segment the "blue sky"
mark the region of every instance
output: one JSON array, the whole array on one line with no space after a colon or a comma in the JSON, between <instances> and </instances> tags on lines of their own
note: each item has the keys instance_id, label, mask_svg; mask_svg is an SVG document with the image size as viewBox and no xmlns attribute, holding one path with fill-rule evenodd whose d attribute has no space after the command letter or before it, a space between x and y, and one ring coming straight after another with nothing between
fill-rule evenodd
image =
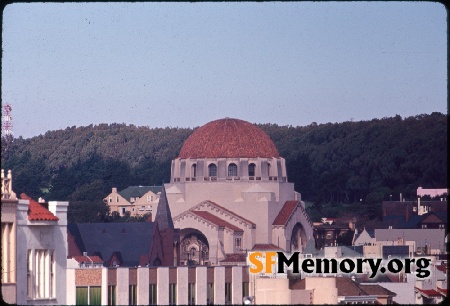
<instances>
[{"instance_id":1,"label":"blue sky","mask_svg":"<svg viewBox=\"0 0 450 306\"><path fill-rule=\"evenodd\" d=\"M443 4L427 2L298 2L222 3L19 3L7 5L3 12L2 52L2 105L8 102L13 106L13 135L27 138L69 126L83 126L102 123L122 123L153 127L196 127L218 118L232 117L255 123L301 126L315 122L319 123L367 120L398 115L404 117L433 112L447 113L447 13Z\"/></svg>"}]
</instances>

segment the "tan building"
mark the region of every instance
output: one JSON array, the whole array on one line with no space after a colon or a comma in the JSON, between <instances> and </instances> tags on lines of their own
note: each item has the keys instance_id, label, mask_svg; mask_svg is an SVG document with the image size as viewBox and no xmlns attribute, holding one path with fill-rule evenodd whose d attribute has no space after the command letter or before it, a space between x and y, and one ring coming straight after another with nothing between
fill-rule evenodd
<instances>
[{"instance_id":1,"label":"tan building","mask_svg":"<svg viewBox=\"0 0 450 306\"><path fill-rule=\"evenodd\" d=\"M188 262L217 264L229 255L252 249L255 244L272 244L284 250L300 250L305 246L308 239L314 239L312 224L307 214L299 193L294 190L294 184L288 182L285 159L279 155L277 148L267 134L255 125L236 119L225 118L211 122L197 129L184 143L179 155L172 162L170 183L165 185L169 204L173 217L175 227L181 229L181 262Z\"/></svg>"},{"instance_id":2,"label":"tan building","mask_svg":"<svg viewBox=\"0 0 450 306\"><path fill-rule=\"evenodd\" d=\"M161 186L131 186L119 192L118 193L117 188L113 187L111 193L102 200L109 205L110 212L118 212L122 216L128 213L131 216L136 216L150 213L155 217L158 203Z\"/></svg>"}]
</instances>

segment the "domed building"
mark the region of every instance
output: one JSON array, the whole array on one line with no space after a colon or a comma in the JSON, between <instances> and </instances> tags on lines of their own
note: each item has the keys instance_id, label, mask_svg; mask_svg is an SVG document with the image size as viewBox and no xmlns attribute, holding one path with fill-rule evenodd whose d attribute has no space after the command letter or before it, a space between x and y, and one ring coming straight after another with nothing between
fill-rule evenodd
<instances>
[{"instance_id":1,"label":"domed building","mask_svg":"<svg viewBox=\"0 0 450 306\"><path fill-rule=\"evenodd\" d=\"M299 193L294 190L294 184L288 182L285 159L281 157L275 145L265 132L251 123L236 119L226 118L210 122L194 131L183 145L178 157L172 161L170 184L165 185L167 198L175 227L180 229L180 259L182 263L209 264L219 264L229 258L235 258L249 250L283 250L287 251L302 250L309 239L313 239L312 223L306 213Z\"/></svg>"}]
</instances>

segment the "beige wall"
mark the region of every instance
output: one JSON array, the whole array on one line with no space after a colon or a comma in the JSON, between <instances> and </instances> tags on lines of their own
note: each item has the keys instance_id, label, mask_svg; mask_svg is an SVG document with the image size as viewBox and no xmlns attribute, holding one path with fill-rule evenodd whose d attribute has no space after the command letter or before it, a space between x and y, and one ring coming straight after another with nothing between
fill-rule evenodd
<instances>
[{"instance_id":1,"label":"beige wall","mask_svg":"<svg viewBox=\"0 0 450 306\"><path fill-rule=\"evenodd\" d=\"M338 293L336 285L336 278L332 277L307 277L305 281L305 290L314 290L314 294L313 301L314 304L337 304L338 300Z\"/></svg>"}]
</instances>

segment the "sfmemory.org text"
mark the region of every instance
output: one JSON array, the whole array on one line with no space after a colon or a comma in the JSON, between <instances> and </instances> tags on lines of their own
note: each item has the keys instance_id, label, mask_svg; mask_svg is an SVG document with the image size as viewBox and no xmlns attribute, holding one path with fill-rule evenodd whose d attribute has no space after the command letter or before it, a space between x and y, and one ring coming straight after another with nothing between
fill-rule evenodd
<instances>
[{"instance_id":1,"label":"sfmemory.org text","mask_svg":"<svg viewBox=\"0 0 450 306\"><path fill-rule=\"evenodd\" d=\"M249 252L248 259L251 273L272 273L272 265L276 264L276 273L285 273L285 269L290 269L294 273L300 273L300 271L307 273L322 273L326 274L349 273L363 273L370 272L370 278L374 277L379 273L398 273L402 272L407 273L415 273L416 277L421 278L425 278L429 277L431 273L428 269L431 261L429 258L393 258L388 260L384 260L380 258L333 258L329 259L325 258L300 258L300 252L294 252L291 254L286 254L282 252Z\"/></svg>"}]
</instances>

